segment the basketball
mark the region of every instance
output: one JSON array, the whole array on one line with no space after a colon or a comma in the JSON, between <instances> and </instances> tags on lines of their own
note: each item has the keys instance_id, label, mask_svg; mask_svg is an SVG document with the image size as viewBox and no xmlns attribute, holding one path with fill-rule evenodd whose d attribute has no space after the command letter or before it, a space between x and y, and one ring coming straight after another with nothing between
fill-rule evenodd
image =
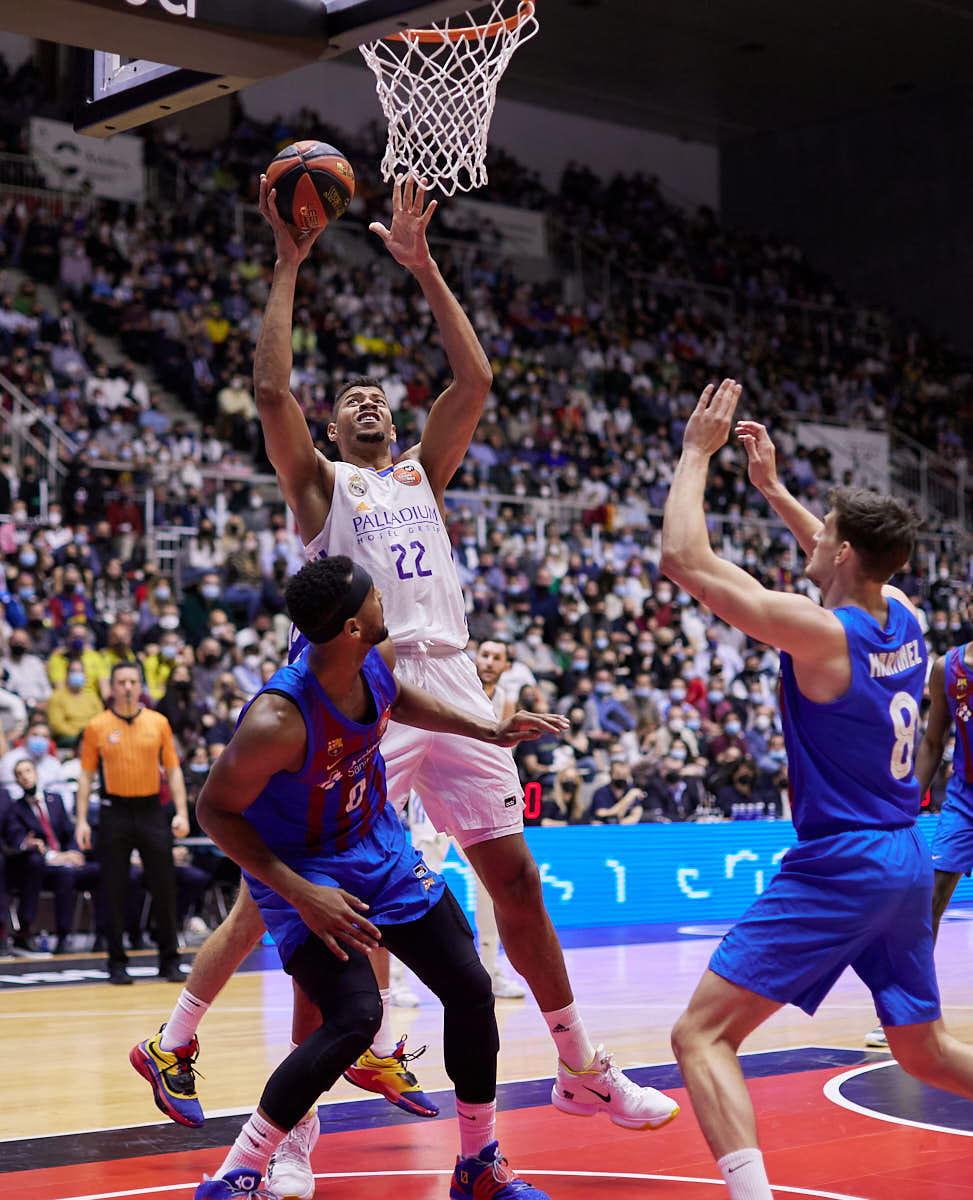
<instances>
[{"instance_id":1,"label":"basketball","mask_svg":"<svg viewBox=\"0 0 973 1200\"><path fill-rule=\"evenodd\" d=\"M338 150L327 144L315 141L299 141L285 148L272 160L266 171L269 188L276 189L276 206L283 220L298 229L309 230L320 228L343 215L355 194L355 179L352 167Z\"/></svg>"}]
</instances>

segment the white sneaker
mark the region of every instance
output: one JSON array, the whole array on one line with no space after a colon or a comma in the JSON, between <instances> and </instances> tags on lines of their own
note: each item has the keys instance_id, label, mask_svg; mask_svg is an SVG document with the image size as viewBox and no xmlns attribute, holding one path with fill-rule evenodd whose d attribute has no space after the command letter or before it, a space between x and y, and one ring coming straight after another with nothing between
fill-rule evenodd
<instances>
[{"instance_id":1,"label":"white sneaker","mask_svg":"<svg viewBox=\"0 0 973 1200\"><path fill-rule=\"evenodd\" d=\"M315 1189L314 1173L309 1160L320 1133L320 1122L316 1106L291 1130L280 1144L268 1163L266 1178L267 1189L278 1200L313 1200Z\"/></svg>"},{"instance_id":2,"label":"white sneaker","mask_svg":"<svg viewBox=\"0 0 973 1200\"><path fill-rule=\"evenodd\" d=\"M679 1107L673 1100L655 1088L639 1086L625 1076L615 1063L612 1055L605 1053L603 1046L598 1046L592 1066L582 1071L574 1071L559 1060L556 1080L552 1090L552 1104L561 1111L574 1115L592 1116L601 1111L607 1112L612 1123L630 1129L659 1129L679 1114Z\"/></svg>"},{"instance_id":3,"label":"white sneaker","mask_svg":"<svg viewBox=\"0 0 973 1200\"><path fill-rule=\"evenodd\" d=\"M492 978L492 990L494 997L506 999L523 999L526 994L525 989L515 980L498 968Z\"/></svg>"},{"instance_id":4,"label":"white sneaker","mask_svg":"<svg viewBox=\"0 0 973 1200\"><path fill-rule=\"evenodd\" d=\"M865 1035L864 1043L866 1047L887 1050L889 1049L887 1037L884 1028L880 1025Z\"/></svg>"}]
</instances>

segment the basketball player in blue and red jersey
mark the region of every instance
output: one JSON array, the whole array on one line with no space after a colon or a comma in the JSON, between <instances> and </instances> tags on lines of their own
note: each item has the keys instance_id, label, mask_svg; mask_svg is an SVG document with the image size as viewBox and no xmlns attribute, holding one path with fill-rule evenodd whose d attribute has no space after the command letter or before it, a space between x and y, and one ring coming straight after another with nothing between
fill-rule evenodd
<instances>
[{"instance_id":1,"label":"basketball player in blue and red jersey","mask_svg":"<svg viewBox=\"0 0 973 1200\"><path fill-rule=\"evenodd\" d=\"M333 463L315 448L301 407L290 391L292 315L298 272L318 233L297 233L283 223L263 178L259 209L273 230L277 259L254 359L255 395L267 451L310 558L343 553L365 566L383 592L387 625L398 656L399 678L488 719L494 713L465 649L469 640L464 601L445 524L444 489L467 453L493 379L490 364L464 311L444 281L428 249L425 232L435 207L412 180L395 183L391 227L372 225L393 258L416 278L437 328L453 379L431 407L419 444L392 460L396 433L387 399L378 380L349 380L336 394L328 434L343 459ZM558 938L544 904L540 874L523 837L523 792L510 751L421 731L393 722L384 743L389 801L402 812L414 787L436 829L455 838L493 899L501 941L512 964L527 981L555 1042L559 1061L551 1100L561 1111L586 1116L605 1111L613 1123L632 1129L659 1129L679 1113L675 1102L655 1089L637 1085L622 1073L610 1054L593 1045L575 1004ZM259 913L243 889L229 915L199 951L191 974L164 1030L132 1051L137 1068L152 1081L157 1104L176 1120L199 1125L203 1119L193 1080L196 1026L210 1003L263 932ZM433 1116L437 1110L404 1070L402 1046L391 1037L386 1017L374 1044L348 1072L348 1078L418 1115ZM294 1041L302 1040L312 1019L295 992ZM375 965L387 1014L388 957L377 951Z\"/></svg>"},{"instance_id":2,"label":"basketball player in blue and red jersey","mask_svg":"<svg viewBox=\"0 0 973 1200\"><path fill-rule=\"evenodd\" d=\"M285 596L289 615L309 644L293 663L277 671L243 711L234 736L210 773L196 806L201 825L242 868L246 885L275 941L284 967L318 1010L319 1025L272 1073L259 1103L213 1178L203 1178L195 1200L227 1200L268 1195L260 1186L265 1171L272 1196L292 1195L270 1161L289 1131L304 1125L309 1152L319 1132L316 1102L370 1044L383 1015L378 986L368 957L385 943L438 996L444 1007L445 1066L455 1086L461 1145L449 1193L453 1200L474 1196L502 1200L548 1200L546 1194L515 1177L500 1154L494 1132L498 1037L490 978L477 957L471 927L442 879L427 868L386 797L385 763L379 746L390 719L435 733L506 747L567 726L563 717L519 712L505 722L467 713L393 676L395 654L385 625L381 597L366 570L343 555L308 563L287 582Z\"/></svg>"},{"instance_id":3,"label":"basketball player in blue and red jersey","mask_svg":"<svg viewBox=\"0 0 973 1200\"><path fill-rule=\"evenodd\" d=\"M942 807L931 847L934 876L932 915L934 937L938 932L941 918L961 877L973 871L973 723L973 641L953 648L935 662L928 682L930 705L924 735L916 756L916 773L922 796L928 790L942 761L950 726L955 725L955 745L951 773L946 786L946 799Z\"/></svg>"},{"instance_id":4,"label":"basketball player in blue and red jersey","mask_svg":"<svg viewBox=\"0 0 973 1200\"><path fill-rule=\"evenodd\" d=\"M799 593L776 593L712 551L703 508L709 460L727 441L741 387L730 379L705 389L689 421L664 514L661 571L727 622L757 640L780 648L782 714L798 839L768 887L721 942L671 1038L699 1122L733 1200L771 1200L772 1195L757 1138L755 1115L737 1055L742 1040L787 1002L813 1013L846 966L852 966L870 989L893 1052L906 1071L932 1085L973 1097L973 1049L945 1032L934 966L931 915L933 872L929 851L915 825L921 797L913 769L926 667L925 641L915 612L905 595L887 580L910 559L918 518L899 500L860 489L836 488L824 522L802 507L767 470L766 430L750 421L737 429L748 453L751 475L809 556L805 573L821 592L821 606Z\"/></svg>"}]
</instances>

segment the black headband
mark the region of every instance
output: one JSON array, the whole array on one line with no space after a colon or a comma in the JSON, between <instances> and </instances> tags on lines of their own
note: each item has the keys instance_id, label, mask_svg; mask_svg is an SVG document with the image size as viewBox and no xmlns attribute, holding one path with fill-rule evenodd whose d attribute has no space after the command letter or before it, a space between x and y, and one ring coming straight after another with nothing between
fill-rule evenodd
<instances>
[{"instance_id":1,"label":"black headband","mask_svg":"<svg viewBox=\"0 0 973 1200\"><path fill-rule=\"evenodd\" d=\"M317 644L329 641L341 633L347 620L357 614L373 585L372 579L368 572L357 563L352 563L351 579L348 591L340 607L334 617L325 625L304 632L309 642Z\"/></svg>"}]
</instances>

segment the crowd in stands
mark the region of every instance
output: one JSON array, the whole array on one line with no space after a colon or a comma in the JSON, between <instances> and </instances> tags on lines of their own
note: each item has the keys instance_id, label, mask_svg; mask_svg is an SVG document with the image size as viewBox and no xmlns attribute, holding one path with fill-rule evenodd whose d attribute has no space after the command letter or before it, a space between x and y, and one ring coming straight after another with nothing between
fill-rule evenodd
<instances>
[{"instance_id":1,"label":"crowd in stands","mask_svg":"<svg viewBox=\"0 0 973 1200\"><path fill-rule=\"evenodd\" d=\"M787 768L776 695L777 654L722 624L659 574L659 519L684 425L701 385L715 372L742 377L751 411L902 425L944 456L959 459L969 427L961 363L934 341L892 324L849 318L833 288L794 249L724 231L710 212L681 213L644 177L602 181L572 163L555 195L506 155L495 153L488 198L546 208L608 256L646 273L731 289L739 298L734 322L673 292L632 290L621 308L564 300L560 282L522 283L513 264L436 214L452 243L436 250L494 364L494 386L470 453L451 485L450 530L468 605L472 652L498 641L509 662L496 684L518 707L559 710L571 720L567 736L523 745L516 755L534 824L606 823L787 816ZM283 660L287 634L281 586L302 561L302 547L279 499L252 476L266 467L251 387L251 360L272 268L272 241L260 225L242 238L234 205L255 200L257 175L278 147L309 133L343 146L358 171L357 202L345 221L361 225L387 215L388 189L367 166L380 158L376 128L352 139L305 114L264 128L241 115L233 135L203 153L170 131L145 130L147 154L163 181L180 176L183 203L142 209L95 200L63 213L0 198L0 371L67 434L59 478L46 494L37 455L0 448L1 522L0 786L17 795L16 766L29 757L41 786L61 789L70 808L77 738L104 701L112 663L139 659L145 675L144 702L164 712L174 729L192 799L247 699ZM381 249L349 266L342 243L326 233L300 276L295 314L293 387L322 451L333 386L349 374L381 377L404 449L420 437L427 410L447 378L448 366L421 294ZM731 445L717 458L708 491L713 537L723 553L775 588L804 588L794 544L747 481L742 454ZM959 545L942 536L897 580L921 605L935 652L970 638L970 566ZM771 420L782 478L817 513L835 477L827 454L800 446L792 419ZM145 532L148 493L155 524L187 528L179 572L160 566ZM0 143L17 149L19 97L31 79L0 79ZM527 501L549 501L549 520L539 523ZM184 420L159 398L163 390L179 398ZM56 304L39 299L45 284L59 297ZM183 915L199 913L198 891Z\"/></svg>"}]
</instances>

